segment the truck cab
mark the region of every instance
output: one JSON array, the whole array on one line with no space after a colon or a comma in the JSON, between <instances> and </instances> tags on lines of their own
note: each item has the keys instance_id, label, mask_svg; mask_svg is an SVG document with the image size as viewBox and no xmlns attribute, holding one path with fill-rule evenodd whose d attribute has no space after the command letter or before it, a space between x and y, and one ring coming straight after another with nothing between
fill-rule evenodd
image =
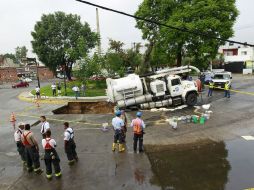
<instances>
[{"instance_id":1,"label":"truck cab","mask_svg":"<svg viewBox=\"0 0 254 190\"><path fill-rule=\"evenodd\" d=\"M214 77L213 75L212 80L214 83L214 85L215 87L224 88L226 82L229 82L230 87L232 83L232 73L230 72L217 72L219 73L214 73Z\"/></svg>"}]
</instances>

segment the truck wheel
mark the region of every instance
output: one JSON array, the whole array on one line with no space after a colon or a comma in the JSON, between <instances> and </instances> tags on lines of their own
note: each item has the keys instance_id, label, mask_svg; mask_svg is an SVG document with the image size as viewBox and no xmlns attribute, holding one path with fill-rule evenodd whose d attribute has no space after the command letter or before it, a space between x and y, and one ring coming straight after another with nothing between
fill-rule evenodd
<instances>
[{"instance_id":1,"label":"truck wheel","mask_svg":"<svg viewBox=\"0 0 254 190\"><path fill-rule=\"evenodd\" d=\"M189 93L186 98L186 103L188 106L192 106L196 105L197 101L197 97L196 93Z\"/></svg>"}]
</instances>

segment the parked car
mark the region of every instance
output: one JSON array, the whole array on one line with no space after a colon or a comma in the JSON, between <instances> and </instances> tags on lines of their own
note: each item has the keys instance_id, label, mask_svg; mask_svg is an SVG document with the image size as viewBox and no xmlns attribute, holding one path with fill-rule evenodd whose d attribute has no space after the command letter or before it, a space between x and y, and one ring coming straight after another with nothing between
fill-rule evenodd
<instances>
[{"instance_id":1,"label":"parked car","mask_svg":"<svg viewBox=\"0 0 254 190\"><path fill-rule=\"evenodd\" d=\"M12 88L27 87L29 87L29 83L28 82L24 82L23 81L19 82L15 84L12 85Z\"/></svg>"},{"instance_id":2,"label":"parked car","mask_svg":"<svg viewBox=\"0 0 254 190\"><path fill-rule=\"evenodd\" d=\"M22 78L22 81L25 82L29 83L32 82L32 79L28 78Z\"/></svg>"},{"instance_id":3,"label":"parked car","mask_svg":"<svg viewBox=\"0 0 254 190\"><path fill-rule=\"evenodd\" d=\"M106 80L106 77L98 75L94 75L88 79L98 81L101 80Z\"/></svg>"}]
</instances>

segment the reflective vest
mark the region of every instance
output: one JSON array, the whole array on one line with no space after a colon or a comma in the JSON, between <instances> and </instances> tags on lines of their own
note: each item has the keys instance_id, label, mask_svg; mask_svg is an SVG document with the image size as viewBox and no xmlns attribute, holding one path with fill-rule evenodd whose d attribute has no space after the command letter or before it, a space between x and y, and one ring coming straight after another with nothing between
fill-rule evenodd
<instances>
[{"instance_id":1,"label":"reflective vest","mask_svg":"<svg viewBox=\"0 0 254 190\"><path fill-rule=\"evenodd\" d=\"M214 88L214 83L213 82L209 82L209 88Z\"/></svg>"},{"instance_id":2,"label":"reflective vest","mask_svg":"<svg viewBox=\"0 0 254 190\"><path fill-rule=\"evenodd\" d=\"M31 132L30 130L25 136L23 132L23 140L24 138L23 144L24 146L28 146L32 145L28 142L27 137Z\"/></svg>"},{"instance_id":3,"label":"reflective vest","mask_svg":"<svg viewBox=\"0 0 254 190\"><path fill-rule=\"evenodd\" d=\"M51 146L49 142L50 142L51 138L47 138L46 140L45 138L46 144L44 148L46 150L50 150L54 147Z\"/></svg>"},{"instance_id":4,"label":"reflective vest","mask_svg":"<svg viewBox=\"0 0 254 190\"><path fill-rule=\"evenodd\" d=\"M134 134L142 134L143 129L142 126L142 120L137 118L137 120L136 118L133 122L133 130Z\"/></svg>"},{"instance_id":5,"label":"reflective vest","mask_svg":"<svg viewBox=\"0 0 254 190\"><path fill-rule=\"evenodd\" d=\"M230 86L228 83L226 83L224 88L226 89L224 90L229 90Z\"/></svg>"}]
</instances>

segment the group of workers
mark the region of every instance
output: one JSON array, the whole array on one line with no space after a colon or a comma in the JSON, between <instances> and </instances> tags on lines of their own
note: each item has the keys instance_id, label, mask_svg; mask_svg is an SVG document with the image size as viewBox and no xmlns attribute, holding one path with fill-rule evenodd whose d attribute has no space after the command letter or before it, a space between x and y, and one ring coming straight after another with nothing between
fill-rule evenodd
<instances>
[{"instance_id":1,"label":"group of workers","mask_svg":"<svg viewBox=\"0 0 254 190\"><path fill-rule=\"evenodd\" d=\"M230 98L230 85L228 80L225 84L223 90L224 88L224 97ZM215 85L213 81L211 81L213 80L209 81L208 97L211 97L213 93L214 88L218 88L216 87L215 86Z\"/></svg>"},{"instance_id":2,"label":"group of workers","mask_svg":"<svg viewBox=\"0 0 254 190\"><path fill-rule=\"evenodd\" d=\"M43 173L43 171L40 167L40 162L39 147L38 142L35 137L31 129L31 124L19 123L18 129L14 132L14 137L17 147L17 149L23 162L24 166L26 166L28 173L33 171L37 174ZM51 129L48 121L47 121L45 116L41 116L40 119L42 124L41 129L42 141L41 141L44 151L44 155L43 159L45 163L46 169L46 176L48 180L52 179L52 165L54 166L55 174L57 178L61 177L60 159L56 150L57 145L55 140L51 136ZM76 151L76 145L74 139L74 130L70 127L68 122L64 122L64 141L65 153L67 154L67 158L69 162L69 165L73 165L77 160L78 162L78 157Z\"/></svg>"},{"instance_id":3,"label":"group of workers","mask_svg":"<svg viewBox=\"0 0 254 190\"><path fill-rule=\"evenodd\" d=\"M118 144L118 151L121 152L125 151L125 149L124 145L126 142L125 137L126 139L127 125L127 119L125 114L124 111L117 110L115 113L115 117L112 120L112 124L114 131L114 139L112 147L112 148L113 153L116 149ZM137 118L133 119L130 125L132 127L133 131L133 138L134 142L133 143L133 148L135 154L137 151L137 144L138 146L140 154L142 151L143 153L143 138L145 126L144 122L141 118L142 116L142 112L137 112L136 114Z\"/></svg>"}]
</instances>

